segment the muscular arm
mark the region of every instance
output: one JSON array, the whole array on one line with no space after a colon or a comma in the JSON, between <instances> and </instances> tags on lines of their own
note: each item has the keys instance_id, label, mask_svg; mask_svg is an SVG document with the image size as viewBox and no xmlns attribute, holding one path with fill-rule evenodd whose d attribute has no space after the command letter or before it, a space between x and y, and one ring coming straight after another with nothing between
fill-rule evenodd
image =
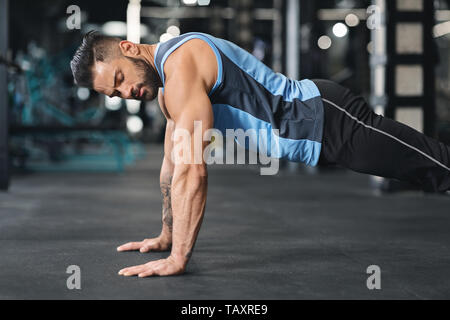
<instances>
[{"instance_id":1,"label":"muscular arm","mask_svg":"<svg viewBox=\"0 0 450 320\"><path fill-rule=\"evenodd\" d=\"M160 88L158 95L158 100L162 110L166 118L166 128L164 144L164 155L160 175L160 185L162 197L162 221L163 225L160 237L170 244L172 243L172 227L173 223L172 210L172 197L171 195L172 181L174 166L170 158L173 146L172 137L175 125L172 119L170 119L166 113L166 107L164 97Z\"/></svg>"},{"instance_id":2,"label":"muscular arm","mask_svg":"<svg viewBox=\"0 0 450 320\"><path fill-rule=\"evenodd\" d=\"M138 250L143 253L151 251L167 251L171 248L172 240L172 224L173 222L171 201L172 203L171 189L174 166L170 158L173 144L171 138L175 124L171 119L167 119L164 146L164 156L161 168L160 177L160 186L162 197L162 229L160 235L155 238L145 239L139 242L130 242L119 247L118 246L118 251ZM160 89L158 97L159 104L165 109L164 98Z\"/></svg>"},{"instance_id":3,"label":"muscular arm","mask_svg":"<svg viewBox=\"0 0 450 320\"><path fill-rule=\"evenodd\" d=\"M196 143L195 139L201 139L205 131L212 127L212 112L210 103L206 95L195 95L195 102L191 100L185 100L185 108L178 114L174 115L176 126L175 130L180 130L189 134L189 142L182 140L174 143L178 146L173 150L181 150L179 154L180 158L177 160L184 160L182 156L188 151L191 160L188 164L181 161L176 161L172 183L172 211L173 213L172 256L185 266L191 255L197 238L202 221L205 209L207 190L207 169L202 156L205 145L203 141L199 142L200 149L196 148ZM194 132L194 121L199 121L202 127L196 135ZM198 160L196 164L194 160Z\"/></svg>"},{"instance_id":4,"label":"muscular arm","mask_svg":"<svg viewBox=\"0 0 450 320\"><path fill-rule=\"evenodd\" d=\"M165 142L164 149L164 157L161 169L160 176L160 186L162 197L162 229L160 237L166 242L170 244L172 243L173 220L172 207L172 182L174 169L174 165L170 159L170 155L172 151L172 143L171 138L173 131L174 124L173 121L169 120L166 126Z\"/></svg>"},{"instance_id":5,"label":"muscular arm","mask_svg":"<svg viewBox=\"0 0 450 320\"><path fill-rule=\"evenodd\" d=\"M184 269L191 257L202 222L205 210L207 191L207 169L203 157L203 151L208 142L202 139L205 132L213 127L213 115L211 103L207 94L209 87L195 67L195 61L190 62L185 59L183 64L177 66L177 71L167 77L165 91L165 103L166 109L175 124L171 158L173 165L173 173L171 193L172 199L172 213L173 221L171 258Z\"/></svg>"}]
</instances>

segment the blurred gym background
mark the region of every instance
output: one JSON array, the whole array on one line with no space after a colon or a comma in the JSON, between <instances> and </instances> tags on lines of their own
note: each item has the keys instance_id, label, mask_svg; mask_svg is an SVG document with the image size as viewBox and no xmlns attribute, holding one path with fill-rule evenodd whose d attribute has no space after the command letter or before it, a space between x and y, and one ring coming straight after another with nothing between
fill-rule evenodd
<instances>
[{"instance_id":1,"label":"blurred gym background","mask_svg":"<svg viewBox=\"0 0 450 320\"><path fill-rule=\"evenodd\" d=\"M324 78L333 80L364 96L377 112L397 119L450 145L450 0L319 0L138 0L98 1L78 0L56 1L0 0L0 188L6 190L16 174L49 171L74 172L93 171L122 172L144 157L150 147L163 142L165 123L157 102L124 101L119 98L111 99L86 88L78 88L73 85L69 62L83 35L92 30L142 43L162 42L180 34L192 31L204 32L233 41L250 52L276 71L295 79ZM286 170L297 170L299 165L283 163Z\"/></svg>"},{"instance_id":2,"label":"blurred gym background","mask_svg":"<svg viewBox=\"0 0 450 320\"><path fill-rule=\"evenodd\" d=\"M364 96L376 112L394 118L450 145L450 0L22 0L0 0L0 189L9 191L0 193L0 299L130 299L390 299L449 299L450 281L444 275L449 271L450 223L448 195L426 194L405 185L336 168L311 168L284 161L278 175L261 176L258 165L211 165L208 169L208 196L206 213L188 272L180 278L124 279L116 274L121 268L167 257L166 253L118 253L114 248L124 243L157 236L161 229L161 192L159 182L165 123L157 102L124 101L118 98L110 99L91 90L74 87L69 63L84 34L92 29L141 43L157 43L190 31L204 32L233 41L275 70L295 79L325 78L333 80ZM69 290L66 284L68 266L78 265L82 271L82 290ZM382 271L382 290L368 290L368 266L378 265Z\"/></svg>"}]
</instances>

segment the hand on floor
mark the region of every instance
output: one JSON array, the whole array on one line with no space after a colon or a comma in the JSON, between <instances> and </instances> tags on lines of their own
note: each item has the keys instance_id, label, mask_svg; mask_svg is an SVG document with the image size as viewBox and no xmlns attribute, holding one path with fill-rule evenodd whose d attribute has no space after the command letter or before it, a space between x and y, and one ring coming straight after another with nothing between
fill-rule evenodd
<instances>
[{"instance_id":1,"label":"hand on floor","mask_svg":"<svg viewBox=\"0 0 450 320\"><path fill-rule=\"evenodd\" d=\"M162 239L161 237L156 237L158 238L146 239L142 240L144 241L136 242L130 242L118 247L116 251L131 251L138 250L142 253L145 253L151 251L168 251L171 247L171 243Z\"/></svg>"},{"instance_id":2,"label":"hand on floor","mask_svg":"<svg viewBox=\"0 0 450 320\"><path fill-rule=\"evenodd\" d=\"M177 261L170 255L167 259L163 259L149 262L145 264L131 267L125 268L119 271L119 275L130 276L134 276L136 275L140 277L157 276L163 276L176 275L181 274L185 272L185 264Z\"/></svg>"}]
</instances>

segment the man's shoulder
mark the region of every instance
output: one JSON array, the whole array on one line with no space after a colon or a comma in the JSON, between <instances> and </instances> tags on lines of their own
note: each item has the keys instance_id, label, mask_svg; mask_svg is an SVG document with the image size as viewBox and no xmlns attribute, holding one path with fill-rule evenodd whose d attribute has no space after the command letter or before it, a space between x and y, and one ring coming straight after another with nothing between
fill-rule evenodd
<instances>
[{"instance_id":1,"label":"man's shoulder","mask_svg":"<svg viewBox=\"0 0 450 320\"><path fill-rule=\"evenodd\" d=\"M177 80L194 81L201 81L205 82L206 86L212 88L216 80L218 67L215 55L208 43L201 39L195 38L184 43L170 54L166 60L164 69L166 77L166 81L170 81L170 78L176 78Z\"/></svg>"},{"instance_id":2,"label":"man's shoulder","mask_svg":"<svg viewBox=\"0 0 450 320\"><path fill-rule=\"evenodd\" d=\"M195 62L202 65L211 61L215 61L215 56L210 46L207 42L202 39L197 38L193 38L188 40L173 51L168 57L165 64L184 64L188 62Z\"/></svg>"}]
</instances>

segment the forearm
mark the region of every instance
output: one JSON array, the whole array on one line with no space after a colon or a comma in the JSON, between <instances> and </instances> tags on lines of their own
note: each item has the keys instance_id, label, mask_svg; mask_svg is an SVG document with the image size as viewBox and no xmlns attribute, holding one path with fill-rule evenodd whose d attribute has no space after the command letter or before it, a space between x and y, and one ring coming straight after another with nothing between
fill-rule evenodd
<instances>
[{"instance_id":1,"label":"forearm","mask_svg":"<svg viewBox=\"0 0 450 320\"><path fill-rule=\"evenodd\" d=\"M169 243L172 243L173 220L172 205L172 189L173 169L167 162L165 157L161 170L160 181L160 185L162 197L162 229L160 237Z\"/></svg>"},{"instance_id":2,"label":"forearm","mask_svg":"<svg viewBox=\"0 0 450 320\"><path fill-rule=\"evenodd\" d=\"M171 255L178 261L186 265L190 258L200 229L204 214L206 202L207 188L207 178L206 169L200 168L195 168L185 171L179 174L175 172L172 183L172 208L173 217L172 250Z\"/></svg>"}]
</instances>

